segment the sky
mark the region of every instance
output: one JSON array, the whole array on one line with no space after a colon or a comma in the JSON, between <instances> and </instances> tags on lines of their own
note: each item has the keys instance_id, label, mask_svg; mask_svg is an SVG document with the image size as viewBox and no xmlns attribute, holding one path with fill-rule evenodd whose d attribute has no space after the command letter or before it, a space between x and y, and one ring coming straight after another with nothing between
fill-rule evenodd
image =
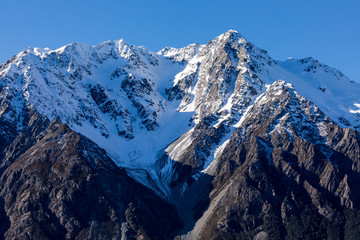
<instances>
[{"instance_id":1,"label":"sky","mask_svg":"<svg viewBox=\"0 0 360 240\"><path fill-rule=\"evenodd\" d=\"M208 0L73 0L50 1L46 0L0 0L0 62L3 62L29 46L36 47L47 47L54 49L73 42L82 42L92 45L108 40L116 40L122 38L129 43L135 45L142 45L153 51L157 51L166 46L183 47L194 42L205 43L230 29L236 30L258 47L267 50L272 57L277 60L284 60L290 57L299 58L312 56L322 62L339 69L351 79L360 83L360 0L254 0L250 1L236 0L224 0L220 1Z\"/></svg>"}]
</instances>

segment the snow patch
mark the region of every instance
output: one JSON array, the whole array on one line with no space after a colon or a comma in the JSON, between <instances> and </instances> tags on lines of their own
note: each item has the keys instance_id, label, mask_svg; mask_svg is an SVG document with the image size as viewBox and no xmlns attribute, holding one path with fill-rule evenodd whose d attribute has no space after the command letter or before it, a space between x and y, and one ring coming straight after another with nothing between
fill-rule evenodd
<instances>
[{"instance_id":1,"label":"snow patch","mask_svg":"<svg viewBox=\"0 0 360 240\"><path fill-rule=\"evenodd\" d=\"M204 169L202 172L210 175L214 175L215 169L219 162L219 158L223 152L227 145L230 141L230 139L225 139L227 140L223 141L222 142L215 150L211 158L209 158L207 162L206 161Z\"/></svg>"}]
</instances>

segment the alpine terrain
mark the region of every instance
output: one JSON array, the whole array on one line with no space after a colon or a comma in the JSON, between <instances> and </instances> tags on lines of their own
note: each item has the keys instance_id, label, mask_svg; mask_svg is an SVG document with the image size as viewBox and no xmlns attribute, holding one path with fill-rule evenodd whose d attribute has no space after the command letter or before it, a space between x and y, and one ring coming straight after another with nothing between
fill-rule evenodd
<instances>
[{"instance_id":1,"label":"alpine terrain","mask_svg":"<svg viewBox=\"0 0 360 240\"><path fill-rule=\"evenodd\" d=\"M95 46L73 43L58 49L27 48L0 66L0 238L7 239L204 239L358 239L360 230L360 85L346 77L343 73L312 58L277 61L232 29L205 44L194 44L178 49L167 47L155 53L141 47L131 45L123 40L107 41Z\"/></svg>"}]
</instances>

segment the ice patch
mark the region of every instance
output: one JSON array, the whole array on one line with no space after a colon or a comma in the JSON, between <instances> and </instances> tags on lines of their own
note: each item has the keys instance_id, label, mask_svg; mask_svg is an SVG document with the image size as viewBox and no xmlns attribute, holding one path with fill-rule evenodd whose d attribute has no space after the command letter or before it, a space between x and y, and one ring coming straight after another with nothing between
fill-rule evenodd
<instances>
[{"instance_id":1,"label":"ice patch","mask_svg":"<svg viewBox=\"0 0 360 240\"><path fill-rule=\"evenodd\" d=\"M192 142L192 134L194 130L194 128L193 128L184 134L177 140L168 146L165 151L167 151L166 152L172 160L178 161L181 156L186 148L189 147Z\"/></svg>"},{"instance_id":2,"label":"ice patch","mask_svg":"<svg viewBox=\"0 0 360 240\"><path fill-rule=\"evenodd\" d=\"M326 124L325 126L324 122L320 122L315 124L317 125L319 131L319 135L325 138L327 138L328 134Z\"/></svg>"},{"instance_id":3,"label":"ice patch","mask_svg":"<svg viewBox=\"0 0 360 240\"><path fill-rule=\"evenodd\" d=\"M359 109L356 110L350 109L350 113L360 113L360 104L358 103L354 103L353 105Z\"/></svg>"},{"instance_id":4,"label":"ice patch","mask_svg":"<svg viewBox=\"0 0 360 240\"><path fill-rule=\"evenodd\" d=\"M216 167L218 164L219 157L220 157L227 145L230 141L230 139L225 139L227 140L223 141L222 142L215 150L211 157L208 160L205 164L204 169L202 172L210 175L213 175Z\"/></svg>"}]
</instances>

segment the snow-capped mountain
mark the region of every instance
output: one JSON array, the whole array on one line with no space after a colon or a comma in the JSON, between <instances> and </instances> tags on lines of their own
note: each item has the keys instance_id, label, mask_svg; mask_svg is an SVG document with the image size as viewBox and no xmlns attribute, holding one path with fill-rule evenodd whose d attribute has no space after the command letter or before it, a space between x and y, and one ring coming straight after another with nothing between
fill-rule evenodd
<instances>
[{"instance_id":1,"label":"snow-capped mountain","mask_svg":"<svg viewBox=\"0 0 360 240\"><path fill-rule=\"evenodd\" d=\"M105 149L115 162L120 166L132 169L144 169L147 175L150 171L154 181L158 179L158 171L152 171L160 151L165 149L171 160L179 161L183 152L192 142L197 134L195 130L206 117L211 117L212 123L216 130L224 121L225 130L217 137L224 141L223 137L239 125L241 119L246 111L260 95L267 91L267 86L280 79L292 84L301 95L312 101L333 120L342 126L356 128L360 127L360 107L359 84L352 82L339 71L310 58L298 60L274 61L265 50L259 49L235 31L230 30L204 45L193 44L181 49L167 47L156 54L142 47L131 46L122 39L118 41L108 41L95 46L90 46L80 43L74 43L56 50L33 48L28 48L1 66L1 99L14 99L2 107L1 116L6 119L18 119L16 124L21 130L22 108L31 107L51 120L56 119L89 138ZM209 165L218 144L212 142L202 160L198 160L198 171Z\"/></svg>"},{"instance_id":2,"label":"snow-capped mountain","mask_svg":"<svg viewBox=\"0 0 360 240\"><path fill-rule=\"evenodd\" d=\"M159 196L169 202L177 205L178 209L199 209L200 213L184 213L183 219L202 219L187 231L180 234L185 239L198 239L205 228L219 229L240 206L223 213L217 225L208 219L224 205L223 196L230 195L236 198L229 189L241 187L248 188L250 193L266 202L271 194L282 198L268 208L269 212L258 210L265 215L280 206L288 204L291 191L285 194L266 179L270 176L263 164L273 167L289 178L290 185L305 184L305 192L311 195L323 188L342 201L340 205L351 208L356 205L357 195L350 193L357 175L346 171L357 172L360 119L360 84L353 82L339 71L311 58L280 61L272 59L266 51L258 48L234 30L230 30L205 44L194 44L178 49L166 47L155 54L143 47L132 46L123 40L104 42L96 46L74 43L55 50L35 48L27 48L0 66L0 136L5 166L12 164L12 157L19 143L34 144L45 135L47 126L32 128L35 117L63 124L105 150L107 156L120 168L124 168L129 176L152 190ZM322 202L312 202L320 215L326 217L336 212L333 207ZM249 229L256 229L257 234L263 233L265 227L254 220L252 226L243 226L244 222L236 219L245 233L254 236ZM274 193L259 193L244 182L248 178L253 182L264 182L265 189ZM320 177L317 181L309 179L299 168ZM35 136L21 142L17 136L24 136L30 131ZM208 209L201 209L202 200L212 203ZM281 210L284 222L288 212ZM244 200L244 209L252 201ZM249 173L236 173L237 168ZM340 162L346 157L346 167ZM314 163L315 159L320 159L322 164Z\"/></svg>"}]
</instances>

